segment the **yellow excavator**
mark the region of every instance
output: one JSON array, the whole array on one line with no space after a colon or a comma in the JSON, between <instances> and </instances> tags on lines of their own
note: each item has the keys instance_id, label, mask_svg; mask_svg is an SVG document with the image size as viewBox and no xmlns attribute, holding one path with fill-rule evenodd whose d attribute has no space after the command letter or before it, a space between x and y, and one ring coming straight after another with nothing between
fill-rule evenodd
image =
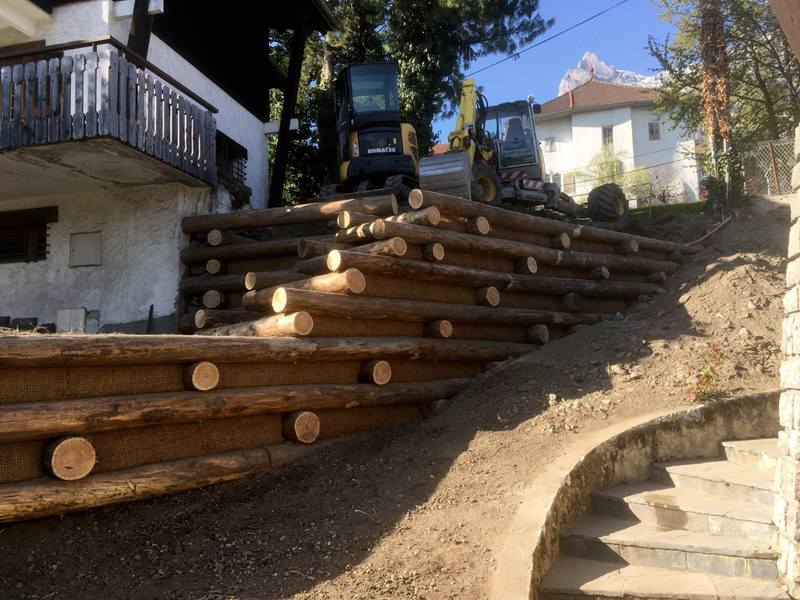
<instances>
[{"instance_id":1,"label":"yellow excavator","mask_svg":"<svg viewBox=\"0 0 800 600\"><path fill-rule=\"evenodd\" d=\"M412 125L401 121L398 93L397 65L390 62L374 63L359 63L346 66L336 78L335 93L339 157L340 183L324 186L319 195L326 196L344 192L360 192L376 188L412 189L418 184L419 155L415 130Z\"/></svg>"},{"instance_id":2,"label":"yellow excavator","mask_svg":"<svg viewBox=\"0 0 800 600\"><path fill-rule=\"evenodd\" d=\"M578 204L555 183L546 181L544 161L536 135L534 115L542 111L531 95L527 99L490 106L483 95L478 91L474 79L466 79L463 85L456 129L448 135L449 151L443 154L421 158L419 170L419 184L422 189L455 195L493 205L499 205L504 202L541 206L577 217L607 222L620 223L627 220L628 202L619 186L612 183L602 185L590 191L587 204Z\"/></svg>"}]
</instances>

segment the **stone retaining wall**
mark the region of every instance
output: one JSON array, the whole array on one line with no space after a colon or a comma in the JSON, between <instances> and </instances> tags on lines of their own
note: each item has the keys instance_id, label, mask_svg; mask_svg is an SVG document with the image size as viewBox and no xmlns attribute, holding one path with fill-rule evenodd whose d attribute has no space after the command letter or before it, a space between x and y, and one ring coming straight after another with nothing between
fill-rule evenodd
<instances>
[{"instance_id":1,"label":"stone retaining wall","mask_svg":"<svg viewBox=\"0 0 800 600\"><path fill-rule=\"evenodd\" d=\"M785 317L783 324L782 348L784 360L781 370L781 383L782 391L779 411L780 425L783 429L779 434L779 445L780 455L775 482L779 492L774 509L773 519L779 531L778 542L780 549L778 568L779 578L793 598L800 597L800 348L800 127L795 134L795 164L792 175L791 226L788 247L789 262L786 275L788 291L784 299Z\"/></svg>"}]
</instances>

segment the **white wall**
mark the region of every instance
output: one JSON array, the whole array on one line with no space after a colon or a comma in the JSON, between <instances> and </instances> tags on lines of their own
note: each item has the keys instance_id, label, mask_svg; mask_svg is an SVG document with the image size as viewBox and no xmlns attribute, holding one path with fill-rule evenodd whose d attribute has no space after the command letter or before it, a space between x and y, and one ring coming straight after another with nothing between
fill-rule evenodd
<instances>
[{"instance_id":1,"label":"white wall","mask_svg":"<svg viewBox=\"0 0 800 600\"><path fill-rule=\"evenodd\" d=\"M252 208L265 208L269 189L267 137L264 132L264 123L257 118L162 41L154 35L151 39L148 56L148 60L175 78L192 91L220 110L215 116L218 130L246 148L248 152L246 183L252 190L251 204Z\"/></svg>"},{"instance_id":2,"label":"white wall","mask_svg":"<svg viewBox=\"0 0 800 600\"><path fill-rule=\"evenodd\" d=\"M557 173L562 175L573 170L575 165L574 148L572 141L572 127L570 115L543 121L535 121L537 136L541 143L542 148L546 148L545 138L554 138L555 149L551 151L543 150L547 176Z\"/></svg>"},{"instance_id":3,"label":"white wall","mask_svg":"<svg viewBox=\"0 0 800 600\"><path fill-rule=\"evenodd\" d=\"M602 148L602 127L613 126L614 149L624 153L623 166L626 171L656 165L662 165L651 169L660 186L666 184L671 192L671 201L696 201L699 196L696 165L693 158L694 140L684 136L679 129L670 130L671 125L663 121L650 109L639 107L621 107L581 112L537 122L537 132L541 140L553 136L556 141L556 151L544 153L547 173L565 173L586 168L592 157ZM576 189L576 200L583 201L594 186L593 182L583 182L578 178ZM649 140L648 123L659 120L661 140Z\"/></svg>"},{"instance_id":4,"label":"white wall","mask_svg":"<svg viewBox=\"0 0 800 600\"><path fill-rule=\"evenodd\" d=\"M269 184L267 140L262 122L163 42L154 35L151 40L147 59L214 106L220 111L215 116L218 129L248 150L246 183L252 190L251 205L254 209L266 207ZM114 3L109 0L91 0L60 6L54 9L52 22L38 27L34 39L44 39L48 45L58 44L111 35L123 43L127 42L131 21L130 17L118 19L114 15ZM0 38L0 46L5 44Z\"/></svg>"},{"instance_id":5,"label":"white wall","mask_svg":"<svg viewBox=\"0 0 800 600\"><path fill-rule=\"evenodd\" d=\"M215 201L208 188L188 188L178 183L142 187L111 192L48 197L22 201L5 201L0 204L0 211L58 205L59 222L51 224L48 233L49 254L44 261L0 264L0 315L19 317L37 317L40 322L55 322L57 309L85 307L91 312L86 331L93 333L104 327L114 329L113 325L146 320L152 303L156 318L172 315L178 307L177 285L182 273L179 251L188 245L188 237L180 231L181 216L209 211ZM102 264L97 266L69 267L70 234L102 231Z\"/></svg>"},{"instance_id":6,"label":"white wall","mask_svg":"<svg viewBox=\"0 0 800 600\"><path fill-rule=\"evenodd\" d=\"M632 110L632 121L634 136L634 148L636 167L653 166L651 179L656 183L656 188L667 186L670 201L698 201L699 194L696 162L694 158L694 141L682 134L680 128L671 129L671 124L665 122L652 110L637 107ZM649 122L660 122L660 140L649 140Z\"/></svg>"}]
</instances>

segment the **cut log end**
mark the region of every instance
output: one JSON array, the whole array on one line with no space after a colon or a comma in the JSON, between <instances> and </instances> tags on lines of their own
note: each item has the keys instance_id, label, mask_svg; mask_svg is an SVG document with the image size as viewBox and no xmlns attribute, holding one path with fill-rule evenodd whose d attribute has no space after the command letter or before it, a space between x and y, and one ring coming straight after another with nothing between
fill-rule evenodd
<instances>
[{"instance_id":1,"label":"cut log end","mask_svg":"<svg viewBox=\"0 0 800 600\"><path fill-rule=\"evenodd\" d=\"M438 320L424 324L424 333L425 337L431 337L441 339L451 338L453 331L453 327L451 322L447 320Z\"/></svg>"},{"instance_id":2,"label":"cut log end","mask_svg":"<svg viewBox=\"0 0 800 600\"><path fill-rule=\"evenodd\" d=\"M615 246L615 252L619 254L629 254L638 253L640 248L637 240L633 239L629 239L621 242Z\"/></svg>"},{"instance_id":3,"label":"cut log end","mask_svg":"<svg viewBox=\"0 0 800 600\"><path fill-rule=\"evenodd\" d=\"M422 249L423 258L427 261L434 262L438 262L443 260L445 255L445 251L443 245L437 242L423 246Z\"/></svg>"},{"instance_id":4,"label":"cut log end","mask_svg":"<svg viewBox=\"0 0 800 600\"><path fill-rule=\"evenodd\" d=\"M538 324L528 327L526 330L526 340L531 343L544 344L549 341L549 330L547 326L543 324Z\"/></svg>"},{"instance_id":5,"label":"cut log end","mask_svg":"<svg viewBox=\"0 0 800 600\"><path fill-rule=\"evenodd\" d=\"M372 360L362 363L359 374L359 382L372 383L379 385L385 385L391 380L392 370L390 364L384 360Z\"/></svg>"},{"instance_id":6,"label":"cut log end","mask_svg":"<svg viewBox=\"0 0 800 600\"><path fill-rule=\"evenodd\" d=\"M314 442L318 439L320 432L320 422L318 417L315 413L308 411L299 411L283 415L282 422L282 430L284 438L306 444L310 444Z\"/></svg>"},{"instance_id":7,"label":"cut log end","mask_svg":"<svg viewBox=\"0 0 800 600\"><path fill-rule=\"evenodd\" d=\"M665 283L667 280L667 275L663 272L656 272L650 274L646 276L646 281L653 283Z\"/></svg>"},{"instance_id":8,"label":"cut log end","mask_svg":"<svg viewBox=\"0 0 800 600\"><path fill-rule=\"evenodd\" d=\"M71 481L80 479L88 475L94 467L96 460L96 453L92 443L82 437L63 437L51 441L44 447L43 460L46 471L53 476L62 480Z\"/></svg>"},{"instance_id":9,"label":"cut log end","mask_svg":"<svg viewBox=\"0 0 800 600\"><path fill-rule=\"evenodd\" d=\"M589 278L594 280L607 279L611 276L608 268L604 266L600 266L589 271Z\"/></svg>"},{"instance_id":10,"label":"cut log end","mask_svg":"<svg viewBox=\"0 0 800 600\"><path fill-rule=\"evenodd\" d=\"M346 286L350 293L356 294L360 294L366 289L366 280L364 275L357 269L351 268L344 271L345 282Z\"/></svg>"},{"instance_id":11,"label":"cut log end","mask_svg":"<svg viewBox=\"0 0 800 600\"><path fill-rule=\"evenodd\" d=\"M296 335L308 335L312 332L314 324L313 317L308 312L300 311L290 316Z\"/></svg>"},{"instance_id":12,"label":"cut log end","mask_svg":"<svg viewBox=\"0 0 800 600\"><path fill-rule=\"evenodd\" d=\"M207 391L215 388L219 382L219 371L215 364L207 361L202 361L186 366L184 370L184 384L187 389L199 391Z\"/></svg>"},{"instance_id":13,"label":"cut log end","mask_svg":"<svg viewBox=\"0 0 800 600\"><path fill-rule=\"evenodd\" d=\"M489 222L484 216L478 216L468 221L466 227L466 232L475 235L487 235L491 229Z\"/></svg>"},{"instance_id":14,"label":"cut log end","mask_svg":"<svg viewBox=\"0 0 800 600\"><path fill-rule=\"evenodd\" d=\"M281 313L285 310L288 300L288 296L286 288L279 288L273 293L272 300L272 308L275 313Z\"/></svg>"},{"instance_id":15,"label":"cut log end","mask_svg":"<svg viewBox=\"0 0 800 600\"><path fill-rule=\"evenodd\" d=\"M514 269L515 273L520 274L535 274L538 269L538 265L536 259L532 257L521 257L523 258L516 259L514 263Z\"/></svg>"},{"instance_id":16,"label":"cut log end","mask_svg":"<svg viewBox=\"0 0 800 600\"><path fill-rule=\"evenodd\" d=\"M492 286L480 288L475 290L476 300L479 305L486 306L498 306L500 302L500 297L499 292L496 287Z\"/></svg>"},{"instance_id":17,"label":"cut log end","mask_svg":"<svg viewBox=\"0 0 800 600\"><path fill-rule=\"evenodd\" d=\"M571 240L570 236L566 233L560 233L552 236L551 239L551 247L558 249L569 249L571 244Z\"/></svg>"},{"instance_id":18,"label":"cut log end","mask_svg":"<svg viewBox=\"0 0 800 600\"><path fill-rule=\"evenodd\" d=\"M208 232L207 237L207 241L209 245L213 246L217 246L221 244L223 240L223 233L219 230L215 229Z\"/></svg>"},{"instance_id":19,"label":"cut log end","mask_svg":"<svg viewBox=\"0 0 800 600\"><path fill-rule=\"evenodd\" d=\"M226 271L226 264L216 259L209 259L206 264L206 271L210 274L224 274Z\"/></svg>"},{"instance_id":20,"label":"cut log end","mask_svg":"<svg viewBox=\"0 0 800 600\"><path fill-rule=\"evenodd\" d=\"M202 295L202 305L211 309L224 307L227 303L227 298L225 293L217 290L209 290Z\"/></svg>"}]
</instances>

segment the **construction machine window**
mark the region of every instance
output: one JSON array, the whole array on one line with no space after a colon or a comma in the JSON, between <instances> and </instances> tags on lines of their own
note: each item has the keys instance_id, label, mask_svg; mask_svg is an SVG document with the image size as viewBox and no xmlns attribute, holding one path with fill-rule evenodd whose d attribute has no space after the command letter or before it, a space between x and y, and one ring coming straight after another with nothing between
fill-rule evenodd
<instances>
[{"instance_id":1,"label":"construction machine window","mask_svg":"<svg viewBox=\"0 0 800 600\"><path fill-rule=\"evenodd\" d=\"M529 105L525 101L505 104L490 108L487 116L486 127L499 151L500 167L511 166L539 162L536 153L536 143L533 133L534 127Z\"/></svg>"},{"instance_id":2,"label":"construction machine window","mask_svg":"<svg viewBox=\"0 0 800 600\"><path fill-rule=\"evenodd\" d=\"M393 65L384 65L354 65L351 69L352 108L358 113L371 112L399 112L399 101L397 95L397 76Z\"/></svg>"}]
</instances>

